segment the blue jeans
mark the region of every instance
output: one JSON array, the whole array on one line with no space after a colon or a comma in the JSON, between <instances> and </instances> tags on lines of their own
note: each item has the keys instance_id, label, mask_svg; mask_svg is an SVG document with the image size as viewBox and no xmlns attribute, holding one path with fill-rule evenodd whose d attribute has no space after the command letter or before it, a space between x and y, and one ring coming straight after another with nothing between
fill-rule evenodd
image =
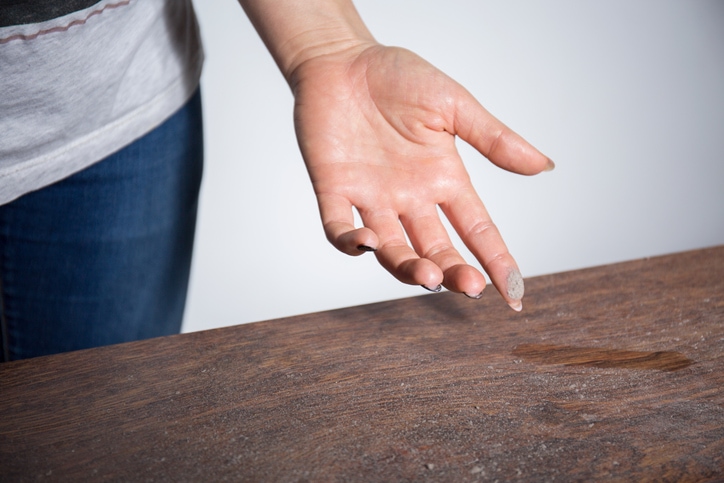
<instances>
[{"instance_id":1,"label":"blue jeans","mask_svg":"<svg viewBox=\"0 0 724 483\"><path fill-rule=\"evenodd\" d=\"M180 331L187 290L203 161L203 143L200 94L198 90L187 104L155 130L116 153L73 176L0 207L0 326L2 334L2 361L14 360L176 333Z\"/></svg>"}]
</instances>

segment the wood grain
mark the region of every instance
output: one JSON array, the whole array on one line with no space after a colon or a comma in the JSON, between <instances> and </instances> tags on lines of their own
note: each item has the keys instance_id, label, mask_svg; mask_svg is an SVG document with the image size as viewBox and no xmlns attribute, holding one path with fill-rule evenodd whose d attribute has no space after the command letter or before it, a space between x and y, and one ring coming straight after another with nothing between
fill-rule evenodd
<instances>
[{"instance_id":1,"label":"wood grain","mask_svg":"<svg viewBox=\"0 0 724 483\"><path fill-rule=\"evenodd\" d=\"M491 289L480 301L445 293L71 353L0 365L0 480L5 481L547 481L653 481L715 481L724 479L724 247L528 279L524 312L513 313Z\"/></svg>"}]
</instances>

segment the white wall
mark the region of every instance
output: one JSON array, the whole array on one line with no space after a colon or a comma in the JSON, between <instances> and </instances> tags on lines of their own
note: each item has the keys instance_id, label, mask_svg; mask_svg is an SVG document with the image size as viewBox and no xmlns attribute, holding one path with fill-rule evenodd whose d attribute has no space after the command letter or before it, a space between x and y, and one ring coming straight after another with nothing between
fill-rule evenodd
<instances>
[{"instance_id":1,"label":"white wall","mask_svg":"<svg viewBox=\"0 0 724 483\"><path fill-rule=\"evenodd\" d=\"M460 147L475 184L526 277L724 243L724 3L716 0L559 1L358 0L357 7L379 41L411 48L465 85L487 108L557 162L557 171L527 178L500 171L466 146ZM376 264L373 255L351 258L335 251L323 236L312 191L296 145L291 118L292 97L284 81L238 5L232 0L201 0L196 3L208 55L203 81L206 123L206 168L185 332L423 294L422 288L401 285Z\"/></svg>"}]
</instances>

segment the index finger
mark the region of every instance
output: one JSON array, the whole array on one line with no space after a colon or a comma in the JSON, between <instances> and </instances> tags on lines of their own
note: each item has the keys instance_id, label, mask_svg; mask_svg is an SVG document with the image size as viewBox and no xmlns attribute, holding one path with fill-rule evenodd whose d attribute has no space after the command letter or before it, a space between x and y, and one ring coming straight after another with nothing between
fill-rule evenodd
<instances>
[{"instance_id":1,"label":"index finger","mask_svg":"<svg viewBox=\"0 0 724 483\"><path fill-rule=\"evenodd\" d=\"M440 205L444 213L467 247L481 264L486 273L490 276L492 283L511 307L518 312L522 309L522 299L524 292L524 283L516 262L510 253L497 228L474 189L470 188L462 191L450 201Z\"/></svg>"}]
</instances>

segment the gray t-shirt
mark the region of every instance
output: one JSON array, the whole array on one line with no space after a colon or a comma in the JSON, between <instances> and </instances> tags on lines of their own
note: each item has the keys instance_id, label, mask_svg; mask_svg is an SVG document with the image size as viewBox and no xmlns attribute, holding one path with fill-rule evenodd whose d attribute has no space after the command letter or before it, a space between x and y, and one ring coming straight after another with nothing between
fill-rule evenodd
<instances>
[{"instance_id":1,"label":"gray t-shirt","mask_svg":"<svg viewBox=\"0 0 724 483\"><path fill-rule=\"evenodd\" d=\"M198 86L203 60L199 31L190 0L104 0L97 2L74 0L83 8L46 20L31 19L0 13L0 88L0 204L6 203L28 192L41 188L81 170L122 148L159 125L185 103ZM11 25L29 19L35 22Z\"/></svg>"}]
</instances>

